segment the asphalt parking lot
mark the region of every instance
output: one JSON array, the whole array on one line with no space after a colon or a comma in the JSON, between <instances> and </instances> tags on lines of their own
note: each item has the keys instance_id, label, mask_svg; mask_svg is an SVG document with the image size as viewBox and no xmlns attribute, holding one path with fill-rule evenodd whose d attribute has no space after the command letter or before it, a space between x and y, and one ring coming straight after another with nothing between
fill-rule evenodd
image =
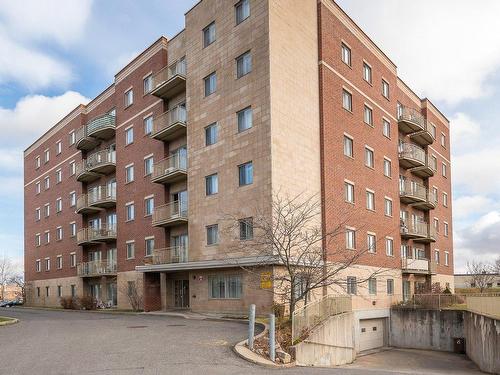
<instances>
[{"instance_id":1,"label":"asphalt parking lot","mask_svg":"<svg viewBox=\"0 0 500 375\"><path fill-rule=\"evenodd\" d=\"M233 345L245 338L247 326L239 322L203 320L187 320L180 317L139 314L118 314L14 308L0 309L0 315L18 318L20 322L16 324L0 327L0 374L40 374L107 374L111 375L140 374L280 374L290 375L303 374L346 374L350 375L367 374L375 375L391 373L424 374L469 374L478 373L472 363L461 357L446 353L436 356L420 351L410 356L408 352L392 351L362 357L353 365L342 368L330 369L315 368L269 369L252 364L238 357L232 350ZM399 365L404 365L399 372Z\"/></svg>"}]
</instances>

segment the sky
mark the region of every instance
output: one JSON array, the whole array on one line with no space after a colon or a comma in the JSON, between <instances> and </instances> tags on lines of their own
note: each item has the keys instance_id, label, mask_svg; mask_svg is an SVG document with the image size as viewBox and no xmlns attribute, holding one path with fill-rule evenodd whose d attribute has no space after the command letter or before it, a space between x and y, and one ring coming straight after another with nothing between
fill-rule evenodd
<instances>
[{"instance_id":1,"label":"sky","mask_svg":"<svg viewBox=\"0 0 500 375\"><path fill-rule=\"evenodd\" d=\"M500 12L500 0L482 0L480 8L474 0L337 0L339 4L397 65L399 76L422 97L427 97L451 120L451 135L455 270L460 273L466 270L466 262L473 260L491 261L500 255L500 132L497 128L500 117L500 23L496 17ZM0 0L0 257L6 255L21 265L23 250L23 192L22 151L78 104L87 102L112 83L114 74L140 52L161 36L172 37L184 27L184 14L197 0L110 0L104 1L82 0L26 0L20 1Z\"/></svg>"}]
</instances>

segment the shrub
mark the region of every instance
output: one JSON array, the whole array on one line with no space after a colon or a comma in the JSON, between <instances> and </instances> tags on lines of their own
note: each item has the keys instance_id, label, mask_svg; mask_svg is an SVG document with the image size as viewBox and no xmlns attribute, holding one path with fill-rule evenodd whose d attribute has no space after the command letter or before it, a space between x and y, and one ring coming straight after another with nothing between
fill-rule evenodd
<instances>
[{"instance_id":1,"label":"shrub","mask_svg":"<svg viewBox=\"0 0 500 375\"><path fill-rule=\"evenodd\" d=\"M79 307L79 302L77 297L61 297L60 299L60 303L63 308L66 309L78 309Z\"/></svg>"},{"instance_id":2,"label":"shrub","mask_svg":"<svg viewBox=\"0 0 500 375\"><path fill-rule=\"evenodd\" d=\"M84 296L79 299L80 308L84 310L95 310L97 306L97 302L93 297L89 296Z\"/></svg>"}]
</instances>

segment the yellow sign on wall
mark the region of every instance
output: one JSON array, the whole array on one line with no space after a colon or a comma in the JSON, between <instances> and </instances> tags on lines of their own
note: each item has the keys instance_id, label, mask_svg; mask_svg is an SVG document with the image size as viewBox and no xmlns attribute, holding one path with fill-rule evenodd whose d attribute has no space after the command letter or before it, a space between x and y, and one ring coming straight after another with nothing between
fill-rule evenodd
<instances>
[{"instance_id":1,"label":"yellow sign on wall","mask_svg":"<svg viewBox=\"0 0 500 375\"><path fill-rule=\"evenodd\" d=\"M261 272L260 279L260 288L263 289L271 289L272 287L272 285L271 272Z\"/></svg>"}]
</instances>

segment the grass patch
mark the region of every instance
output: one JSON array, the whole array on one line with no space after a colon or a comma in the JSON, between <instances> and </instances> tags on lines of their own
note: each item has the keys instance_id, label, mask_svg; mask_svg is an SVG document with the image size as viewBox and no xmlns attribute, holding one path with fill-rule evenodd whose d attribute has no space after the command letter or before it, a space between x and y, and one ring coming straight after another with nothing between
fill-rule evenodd
<instances>
[{"instance_id":1,"label":"grass patch","mask_svg":"<svg viewBox=\"0 0 500 375\"><path fill-rule=\"evenodd\" d=\"M13 319L12 318L4 317L0 317L0 323L3 322L9 321Z\"/></svg>"}]
</instances>

